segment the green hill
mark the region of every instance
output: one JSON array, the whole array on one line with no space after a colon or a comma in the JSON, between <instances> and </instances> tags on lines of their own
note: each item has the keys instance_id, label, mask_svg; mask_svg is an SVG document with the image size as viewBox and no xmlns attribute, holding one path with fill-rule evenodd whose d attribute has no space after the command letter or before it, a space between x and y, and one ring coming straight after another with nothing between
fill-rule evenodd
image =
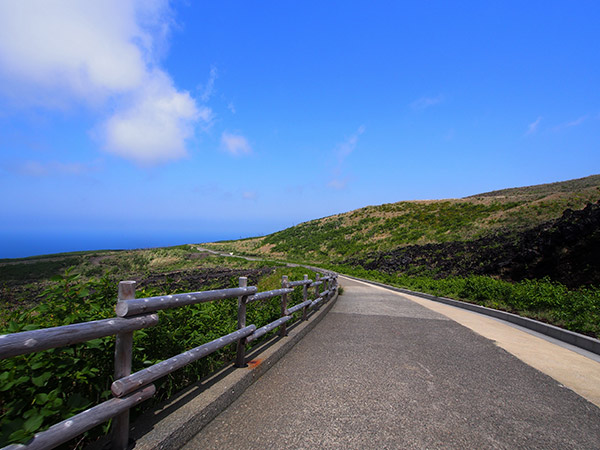
<instances>
[{"instance_id":1,"label":"green hill","mask_svg":"<svg viewBox=\"0 0 600 450\"><path fill-rule=\"evenodd\" d=\"M574 331L600 338L600 202L600 174L589 177L562 182L502 190L470 196L465 198L428 201L406 201L369 207L308 222L263 237L202 245L216 250L321 264L339 272L419 291L475 303L544 321Z\"/></svg>"},{"instance_id":2,"label":"green hill","mask_svg":"<svg viewBox=\"0 0 600 450\"><path fill-rule=\"evenodd\" d=\"M585 178L535 186L508 189L475 195L460 199L421 201L407 201L366 207L349 212L314 220L262 237L208 244L207 247L217 250L268 257L322 263L339 262L379 252L384 252L407 246L472 241L501 233L522 232L559 218L566 209L578 210L600 199L600 175L594 175Z\"/></svg>"}]
</instances>

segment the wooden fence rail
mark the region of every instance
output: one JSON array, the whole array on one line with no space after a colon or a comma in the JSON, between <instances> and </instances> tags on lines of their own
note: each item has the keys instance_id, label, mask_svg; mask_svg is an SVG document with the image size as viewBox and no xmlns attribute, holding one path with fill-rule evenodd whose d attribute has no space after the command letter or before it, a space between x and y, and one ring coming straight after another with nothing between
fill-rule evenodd
<instances>
[{"instance_id":1,"label":"wooden fence rail","mask_svg":"<svg viewBox=\"0 0 600 450\"><path fill-rule=\"evenodd\" d=\"M158 314L149 314L130 318L118 318L106 319L51 328L28 331L0 336L0 359L66 346L114 335L120 332L129 332L153 326L158 323Z\"/></svg>"},{"instance_id":2,"label":"wooden fence rail","mask_svg":"<svg viewBox=\"0 0 600 450\"><path fill-rule=\"evenodd\" d=\"M256 286L247 286L247 278L241 276L238 288L215 290L135 299L135 281L123 281L119 283L118 300L115 309L118 317L82 323L4 335L0 335L0 359L66 346L112 335L116 336L115 351L115 376L111 388L113 398L88 409L37 434L28 443L8 445L0 450L33 449L51 449L108 420L113 418L111 449L124 450L129 446L129 412L131 408L152 397L156 390L152 382L224 347L237 342L236 367L245 367L245 350L248 343L278 328L281 337L288 335L286 325L292 318L292 314L302 310L302 320L308 320L308 311L331 298L337 290L337 273L321 277L317 272L316 281L310 280L306 274L303 280L289 281L286 275L282 277L282 288L258 293ZM155 311L192 305L197 303L238 298L238 330L139 371L131 374L134 331L154 326L158 323L159 317ZM281 296L281 318L259 328L254 324L246 325L246 305L251 302ZM303 288L303 302L288 308L289 296L297 286ZM308 288L314 288L314 300L308 298ZM321 285L326 288L321 292Z\"/></svg>"}]
</instances>

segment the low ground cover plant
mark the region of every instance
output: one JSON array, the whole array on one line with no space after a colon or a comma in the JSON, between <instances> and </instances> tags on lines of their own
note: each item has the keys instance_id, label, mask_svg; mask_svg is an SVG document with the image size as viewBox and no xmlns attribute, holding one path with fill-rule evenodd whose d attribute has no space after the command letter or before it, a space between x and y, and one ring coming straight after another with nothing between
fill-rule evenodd
<instances>
[{"instance_id":1,"label":"low ground cover plant","mask_svg":"<svg viewBox=\"0 0 600 450\"><path fill-rule=\"evenodd\" d=\"M447 277L439 279L423 276L412 276L404 274L391 274L350 266L336 266L331 269L339 272L412 290L469 302L492 308L506 311L539 320L596 338L600 338L600 289L596 287L586 287L570 291L563 285L548 278L531 280L527 279L519 282L509 282L486 276Z\"/></svg>"},{"instance_id":2,"label":"low ground cover plant","mask_svg":"<svg viewBox=\"0 0 600 450\"><path fill-rule=\"evenodd\" d=\"M27 441L33 434L111 397L110 386L113 380L114 336L66 347L0 360L0 448L10 443ZM117 285L113 277L106 275L100 278L86 277L68 268L63 274L52 277L37 304L26 308L4 307L0 316L0 334L11 333L114 317ZM134 332L133 372L237 330L237 299L228 299L159 312L158 326ZM235 345L231 345L176 372L155 382L157 395L132 412L134 416L223 366L235 357ZM256 285L259 291L281 288L281 275L288 275L291 281L301 279L305 273L314 280L315 273L303 268L274 267L270 266L259 276L250 271L249 285ZM280 317L280 296L250 304L247 309L247 323L260 327ZM140 297L189 292L191 287L187 283L166 292L162 286L142 288L136 291L136 297ZM110 426L109 422L88 432L77 441L66 444L63 448L76 448L107 432ZM213 283L196 290L218 289L238 286L238 275L225 280L221 277ZM302 290L298 287L290 297L289 306L302 302Z\"/></svg>"}]
</instances>

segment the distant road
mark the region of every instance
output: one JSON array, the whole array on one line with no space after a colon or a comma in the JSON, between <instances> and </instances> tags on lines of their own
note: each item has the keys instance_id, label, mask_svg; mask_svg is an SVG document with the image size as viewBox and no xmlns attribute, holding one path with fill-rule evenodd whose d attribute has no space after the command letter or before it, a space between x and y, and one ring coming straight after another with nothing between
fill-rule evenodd
<instances>
[{"instance_id":1,"label":"distant road","mask_svg":"<svg viewBox=\"0 0 600 450\"><path fill-rule=\"evenodd\" d=\"M196 249L199 251L207 252L213 254L220 256L242 258L251 261L265 261L264 259L255 257L236 255L233 253L229 252L221 252L201 247L197 246Z\"/></svg>"},{"instance_id":2,"label":"distant road","mask_svg":"<svg viewBox=\"0 0 600 450\"><path fill-rule=\"evenodd\" d=\"M186 449L309 448L559 448L600 449L600 409L558 381L525 363L498 344L467 327L495 328L485 318L466 311L462 313L480 317L483 322L477 325L477 318L458 318L398 293L340 277L345 291L329 314L283 358L188 444ZM570 365L580 357L590 362L586 367L600 374L600 363L575 353L574 359L563 361L564 371L579 371ZM539 344L541 359L556 358L559 366L562 356L558 346L550 354L532 337L534 350ZM511 331L522 333L507 325L500 324L508 329L497 335L499 340L511 340ZM587 381L597 392L600 386L592 376ZM464 326L455 320L466 321Z\"/></svg>"}]
</instances>

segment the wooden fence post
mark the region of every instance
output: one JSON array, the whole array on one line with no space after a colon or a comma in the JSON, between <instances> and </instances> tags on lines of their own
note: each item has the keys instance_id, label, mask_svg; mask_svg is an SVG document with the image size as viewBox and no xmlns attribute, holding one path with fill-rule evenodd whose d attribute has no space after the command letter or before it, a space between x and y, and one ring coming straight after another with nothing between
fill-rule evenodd
<instances>
[{"instance_id":1,"label":"wooden fence post","mask_svg":"<svg viewBox=\"0 0 600 450\"><path fill-rule=\"evenodd\" d=\"M308 285L304 283L303 288L303 302L306 302L308 299ZM303 308L302 321L304 321L308 320L308 305ZM308 280L308 276L306 273L303 278L305 281Z\"/></svg>"},{"instance_id":2,"label":"wooden fence post","mask_svg":"<svg viewBox=\"0 0 600 450\"><path fill-rule=\"evenodd\" d=\"M287 310L288 298L288 294L281 294L281 317L285 317ZM280 327L280 337L284 337L287 336L287 327L285 322ZM282 288L289 288L288 280L288 276L284 275L282 277Z\"/></svg>"},{"instance_id":3,"label":"wooden fence post","mask_svg":"<svg viewBox=\"0 0 600 450\"><path fill-rule=\"evenodd\" d=\"M115 351L115 381L131 374L133 337L133 331L130 332L121 332L116 334ZM129 409L114 418L113 423L112 437L111 446L112 450L123 450L127 449L129 441ZM135 298L135 281L121 281L118 286L118 301L130 300Z\"/></svg>"},{"instance_id":4,"label":"wooden fence post","mask_svg":"<svg viewBox=\"0 0 600 450\"><path fill-rule=\"evenodd\" d=\"M320 286L318 283L315 287L315 300L319 298L320 296ZM316 281L317 283L320 279L320 275L318 272L316 275ZM321 308L319 307L321 306L317 305L317 309Z\"/></svg>"},{"instance_id":5,"label":"wooden fence post","mask_svg":"<svg viewBox=\"0 0 600 450\"><path fill-rule=\"evenodd\" d=\"M238 330L244 328L246 325L246 307L247 295L238 297ZM237 345L237 350L235 366L239 368L248 366L245 362L245 354L246 338L244 337L238 340ZM247 277L239 277L239 287L247 287Z\"/></svg>"}]
</instances>

